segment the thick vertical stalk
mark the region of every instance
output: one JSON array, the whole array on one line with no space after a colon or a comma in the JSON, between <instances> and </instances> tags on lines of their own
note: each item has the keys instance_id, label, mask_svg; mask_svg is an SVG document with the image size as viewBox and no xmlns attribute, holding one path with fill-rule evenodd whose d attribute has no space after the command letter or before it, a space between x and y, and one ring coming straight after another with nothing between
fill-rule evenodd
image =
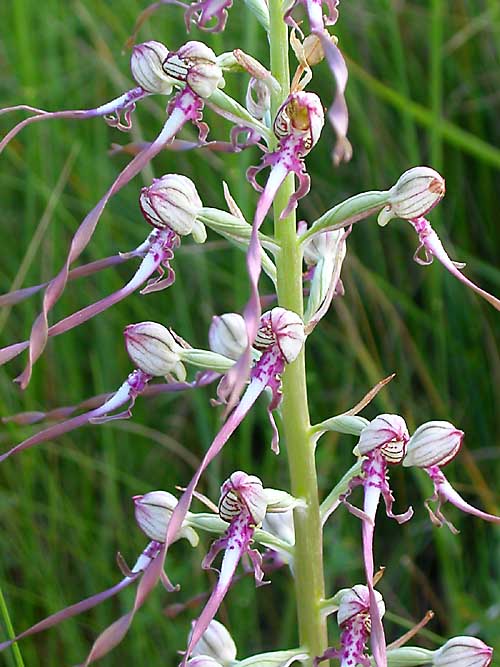
<instances>
[{"instance_id":1,"label":"thick vertical stalk","mask_svg":"<svg viewBox=\"0 0 500 667\"><path fill-rule=\"evenodd\" d=\"M322 535L314 451L309 435L309 416L305 369L305 357L303 351L294 362L287 367L283 377L282 416L293 494L307 500L307 509L295 513L295 529L296 539L294 567L300 642L309 649L312 656L321 655L327 646L326 622L320 612L320 602L324 597ZM276 260L279 305L303 316L302 253L297 241L295 213L280 221L280 213L285 207L294 187L294 177L289 175L275 199L274 209L275 223L275 234L281 245L280 252ZM281 0L269 0L270 22L271 71L282 87L282 95L272 98L273 116L289 91L288 31L283 21Z\"/></svg>"}]
</instances>

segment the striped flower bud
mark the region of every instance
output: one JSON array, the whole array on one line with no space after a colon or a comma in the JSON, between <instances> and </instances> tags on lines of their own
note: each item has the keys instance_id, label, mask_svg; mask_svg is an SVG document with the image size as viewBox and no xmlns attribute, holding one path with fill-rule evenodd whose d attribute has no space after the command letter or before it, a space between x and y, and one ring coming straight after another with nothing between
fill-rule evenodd
<instances>
[{"instance_id":1,"label":"striped flower bud","mask_svg":"<svg viewBox=\"0 0 500 667\"><path fill-rule=\"evenodd\" d=\"M406 467L413 466L421 468L427 468L433 466L444 466L456 456L461 446L464 436L464 432L458 429L452 424L446 421L431 421L425 423L418 427L408 442L407 452L402 465Z\"/></svg>"},{"instance_id":2,"label":"striped flower bud","mask_svg":"<svg viewBox=\"0 0 500 667\"><path fill-rule=\"evenodd\" d=\"M334 231L329 231L318 234L304 244L304 261L309 266L315 266L323 258L327 256L334 256L334 254L338 252L340 241L345 235L345 230L336 230Z\"/></svg>"},{"instance_id":3,"label":"striped flower bud","mask_svg":"<svg viewBox=\"0 0 500 667\"><path fill-rule=\"evenodd\" d=\"M383 227L393 218L399 218L411 220L424 216L440 202L445 193L445 181L439 173L428 167L415 167L403 173L397 182L389 191L389 203L380 212L378 218L378 224Z\"/></svg>"},{"instance_id":4,"label":"striped flower bud","mask_svg":"<svg viewBox=\"0 0 500 667\"><path fill-rule=\"evenodd\" d=\"M235 360L239 358L246 348L248 343L248 338L244 319L239 313L226 313L220 316L213 316L208 335L210 348L213 351Z\"/></svg>"},{"instance_id":5,"label":"striped flower bud","mask_svg":"<svg viewBox=\"0 0 500 667\"><path fill-rule=\"evenodd\" d=\"M304 325L302 319L295 313L280 307L276 307L262 315L258 332L254 344L254 348L258 350L263 351L275 345L277 345L283 357L287 363L291 363L298 355L303 346L305 339Z\"/></svg>"},{"instance_id":6,"label":"striped flower bud","mask_svg":"<svg viewBox=\"0 0 500 667\"><path fill-rule=\"evenodd\" d=\"M168 329L160 324L153 322L144 322L128 325L124 332L126 348L129 355L136 367L149 375L156 377L173 375L180 381L186 380L186 371L180 359L180 353L182 349Z\"/></svg>"},{"instance_id":7,"label":"striped flower bud","mask_svg":"<svg viewBox=\"0 0 500 667\"><path fill-rule=\"evenodd\" d=\"M166 94L167 95L171 93L174 81L165 73L162 65L169 52L166 46L159 42L155 41L149 41L137 45L133 47L130 64L132 76L142 89L150 93Z\"/></svg>"},{"instance_id":8,"label":"striped flower bud","mask_svg":"<svg viewBox=\"0 0 500 667\"><path fill-rule=\"evenodd\" d=\"M195 242L203 242L206 238L205 226L197 218L202 209L203 205L193 182L185 176L177 174L167 174L158 179L154 179L150 186L142 188L140 196L139 203L142 213L148 223L160 229L170 228L181 236L192 234Z\"/></svg>"},{"instance_id":9,"label":"striped flower bud","mask_svg":"<svg viewBox=\"0 0 500 667\"><path fill-rule=\"evenodd\" d=\"M164 72L171 78L185 83L198 95L203 98L208 98L219 87L224 85L222 70L218 64L216 56L212 49L198 41L189 41L181 47L178 51L169 53L163 63Z\"/></svg>"},{"instance_id":10,"label":"striped flower bud","mask_svg":"<svg viewBox=\"0 0 500 667\"><path fill-rule=\"evenodd\" d=\"M266 513L267 505L267 501L261 480L257 477L252 475L248 475L240 470L232 474L223 484L221 488L221 494L219 504L219 516L227 522L231 522L233 518L239 515L245 510L249 513L256 526L261 523Z\"/></svg>"},{"instance_id":11,"label":"striped flower bud","mask_svg":"<svg viewBox=\"0 0 500 667\"><path fill-rule=\"evenodd\" d=\"M466 636L462 636L449 639L439 650L435 652L432 664L435 667L488 667L492 661L493 649L477 638Z\"/></svg>"},{"instance_id":12,"label":"striped flower bud","mask_svg":"<svg viewBox=\"0 0 500 667\"><path fill-rule=\"evenodd\" d=\"M158 542L164 542L169 522L178 501L172 494L164 491L154 491L143 495L138 495L133 497L135 508L135 518L140 528L149 538ZM197 546L199 540L195 531L189 526L183 524L178 534L178 540L182 537L186 538L192 546Z\"/></svg>"},{"instance_id":13,"label":"striped flower bud","mask_svg":"<svg viewBox=\"0 0 500 667\"><path fill-rule=\"evenodd\" d=\"M226 665L236 659L237 649L233 639L228 631L223 624L215 620L212 620L198 642L194 647L192 651L192 656L208 656L216 660L218 664Z\"/></svg>"},{"instance_id":14,"label":"striped flower bud","mask_svg":"<svg viewBox=\"0 0 500 667\"><path fill-rule=\"evenodd\" d=\"M373 420L362 430L357 447L359 454L363 456L376 449L380 449L387 463L392 464L400 463L404 456L409 438L408 430L405 422L403 418L397 415L387 414L383 414L378 416Z\"/></svg>"}]
</instances>

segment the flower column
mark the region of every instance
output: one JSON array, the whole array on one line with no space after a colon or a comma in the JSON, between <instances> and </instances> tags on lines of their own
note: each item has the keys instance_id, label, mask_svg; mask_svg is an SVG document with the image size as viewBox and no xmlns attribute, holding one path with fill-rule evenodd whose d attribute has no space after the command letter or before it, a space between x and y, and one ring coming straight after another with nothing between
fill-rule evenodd
<instances>
[{"instance_id":1,"label":"flower column","mask_svg":"<svg viewBox=\"0 0 500 667\"><path fill-rule=\"evenodd\" d=\"M305 370L305 357L303 349L296 360L288 365L283 376L283 391L282 414L291 479L292 495L306 499L307 507L296 511L294 516L296 540L294 569L300 640L313 657L322 655L328 645L325 619L320 612L320 602L324 597L322 537L314 453L314 449L309 433L310 428ZM284 219L279 218L294 191L294 175L288 176L274 201L275 235L281 246L280 252L276 259L278 295L279 305L303 316L302 273L302 252L297 240L295 213L291 214ZM269 0L270 23L271 72L281 85L281 94L272 96L272 108L273 118L289 92L288 31L283 19L281 0Z\"/></svg>"}]
</instances>

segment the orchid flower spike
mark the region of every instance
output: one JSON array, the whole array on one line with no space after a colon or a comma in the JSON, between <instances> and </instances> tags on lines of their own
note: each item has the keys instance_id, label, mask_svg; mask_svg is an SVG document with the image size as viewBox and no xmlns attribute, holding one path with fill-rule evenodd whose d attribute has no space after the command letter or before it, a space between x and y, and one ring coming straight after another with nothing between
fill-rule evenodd
<instances>
[{"instance_id":1,"label":"orchid flower spike","mask_svg":"<svg viewBox=\"0 0 500 667\"><path fill-rule=\"evenodd\" d=\"M474 507L465 501L452 486L441 471L441 467L450 462L459 452L463 441L464 433L449 422L443 421L430 421L419 426L408 442L407 452L402 465L408 467L413 466L424 469L431 479L434 486L434 495L425 501L426 506L433 524L439 527L445 524L454 534L458 533L452 523L446 519L441 510L443 504L448 501L464 512L493 523L500 523L500 517L486 513ZM438 502L436 510L431 509L430 503L436 501Z\"/></svg>"},{"instance_id":2,"label":"orchid flower spike","mask_svg":"<svg viewBox=\"0 0 500 667\"><path fill-rule=\"evenodd\" d=\"M203 207L193 182L185 176L174 174L168 174L159 179L154 179L153 184L142 189L140 199L141 210L146 220L156 228L148 237L145 243L133 252L133 256L142 256L143 260L135 274L126 285L112 294L74 313L48 328L47 337L57 336L89 320L129 296L147 282L140 294L146 294L164 289L172 285L175 280L175 274L170 265L175 249L180 245L180 237L192 234L196 242L203 242L207 239L204 225L196 219ZM0 365L9 361L30 346L30 340L8 346L0 350ZM149 280L157 271L158 278Z\"/></svg>"},{"instance_id":3,"label":"orchid flower spike","mask_svg":"<svg viewBox=\"0 0 500 667\"><path fill-rule=\"evenodd\" d=\"M376 513L381 495L385 503L387 516L401 523L408 521L414 515L411 507L403 514L394 514L392 510L394 499L389 485L388 466L400 463L404 457L409 436L405 421L399 415L381 414L370 422L362 431L355 451L363 457L362 470L361 474L350 481L348 491L342 499L352 513L360 518L362 522L363 555L367 584L370 595L370 613L372 625L371 644L373 656L377 667L386 667L387 661L385 646L385 637L373 586L374 572L373 545ZM361 485L364 490L364 506L362 511L352 506L346 499L353 489Z\"/></svg>"},{"instance_id":4,"label":"orchid flower spike","mask_svg":"<svg viewBox=\"0 0 500 667\"><path fill-rule=\"evenodd\" d=\"M337 140L333 153L333 161L336 166L343 161L348 162L352 156L352 147L347 138L348 122L348 111L345 96L348 74L346 64L341 52L337 46L337 39L328 32L326 26L335 24L338 19L338 12L337 7L339 0L295 0L285 14L285 20L293 27L298 27L292 16L292 12L298 4L304 5L308 17L311 33L319 39L324 54L336 83L336 93L332 104L328 112L328 117L337 136ZM326 5L326 13L323 15L323 5Z\"/></svg>"},{"instance_id":5,"label":"orchid flower spike","mask_svg":"<svg viewBox=\"0 0 500 667\"><path fill-rule=\"evenodd\" d=\"M371 662L366 652L367 644L371 631L371 606L369 589L365 586L358 584L351 588L341 590L334 598L338 599L337 623L341 629L340 649L330 648L321 656L315 659L314 663L315 667L322 661L332 659L339 659L341 667L351 667L358 664L364 667L369 667ZM385 605L380 593L375 591L375 596L378 616L382 618L385 612Z\"/></svg>"},{"instance_id":6,"label":"orchid flower spike","mask_svg":"<svg viewBox=\"0 0 500 667\"><path fill-rule=\"evenodd\" d=\"M232 474L222 485L219 506L219 516L230 524L226 533L213 543L202 565L204 569L209 569L218 553L225 551L217 583L204 609L192 627L187 649L181 664L185 665L195 647L199 643L214 617L230 586L240 560L244 554L248 555L253 566L256 584L261 586L264 574L262 570L262 556L255 550L250 548L255 528L261 523L266 513L267 505L262 483L257 477L239 471Z\"/></svg>"},{"instance_id":7,"label":"orchid flower spike","mask_svg":"<svg viewBox=\"0 0 500 667\"><path fill-rule=\"evenodd\" d=\"M408 220L415 230L419 238L420 243L414 255L414 260L421 265L428 265L432 263L434 257L453 275L459 280L481 296L500 311L500 300L476 285L461 272L465 265L453 261L448 255L440 239L425 216L441 201L445 193L445 181L439 173L428 167L415 167L405 172L391 189L388 205L382 209L378 217L378 225L385 226L393 217ZM423 250L423 257L419 256Z\"/></svg>"},{"instance_id":8,"label":"orchid flower spike","mask_svg":"<svg viewBox=\"0 0 500 667\"><path fill-rule=\"evenodd\" d=\"M468 636L459 636L449 640L439 649L434 654L432 662L432 667L488 667L492 663L493 649L477 638Z\"/></svg>"}]
</instances>

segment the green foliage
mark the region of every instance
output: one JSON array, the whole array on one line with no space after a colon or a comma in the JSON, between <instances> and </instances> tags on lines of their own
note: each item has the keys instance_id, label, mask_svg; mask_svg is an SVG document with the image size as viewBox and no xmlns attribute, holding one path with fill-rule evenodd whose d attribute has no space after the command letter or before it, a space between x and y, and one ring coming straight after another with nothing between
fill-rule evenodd
<instances>
[{"instance_id":1,"label":"green foliage","mask_svg":"<svg viewBox=\"0 0 500 667\"><path fill-rule=\"evenodd\" d=\"M335 171L330 164L331 129L307 159L313 182L312 195L300 206L300 216L311 221L330 206L359 191L388 188L410 166L429 163L447 177L447 196L430 218L454 259L467 261L469 274L488 291L500 294L500 272L493 264L499 247L498 212L500 49L500 12L497 0L426 0L410 2L342 2L338 34L351 69L348 97L354 159ZM408 225L397 220L381 231L372 218L353 229L343 275L346 292L315 332L308 357L312 419L319 421L353 406L370 387L395 370L398 375L363 414L369 418L385 410L403 414L411 428L429 419L449 419L466 432L465 448L448 473L461 493L489 511L500 510L496 482L500 473L498 386L500 375L498 314L436 264L426 269L411 262L417 239ZM88 427L4 463L0 468L1 582L14 627L18 632L46 615L112 584L121 576L113 558L119 549L130 564L146 542L133 519L132 494L186 483L218 427L219 411L209 406L213 388L181 396L138 400L132 421ZM211 315L242 308L248 298L244 255L212 234L203 248L186 242L176 254L177 283L165 292L133 298L49 344L24 396L9 381L21 369L22 359L1 370L0 414L47 409L116 388L131 369L121 340L124 325L150 318L172 326L195 346L204 347ZM25 130L0 157L2 208L1 291L46 280L60 268L73 231L125 163L125 158L106 153L111 144L131 141L99 121L51 121ZM422 503L430 487L423 474L397 470L393 474L398 509L414 504L415 519L401 528L382 517L377 527L376 560L388 567L380 588L393 614L387 632L392 641L431 607L437 614L429 629L442 637L473 632L498 650L500 534L498 529L448 510L462 534L457 537L431 526ZM49 109L91 107L129 88L128 56L122 48L145 1L103 2L96 0L20 0L0 4L0 95L2 107L22 102ZM193 153L165 152L111 202L82 261L89 261L136 246L149 233L137 206L138 189L155 175L176 171L194 179L205 206L223 207L222 178L249 219L256 199L242 169L260 158L254 149L243 155L223 155L204 150ZM173 597L158 588L136 619L128 638L102 665L173 665L197 606L171 620L160 609L205 591L213 580L198 569L207 541L195 550L179 543L168 558L169 574L183 589ZM255 592L251 580L238 582L220 616L237 638L242 657L263 648L283 648L296 640L291 577L284 571L273 575L273 585ZM95 635L129 606L131 591L89 613L20 645L25 665L70 665L82 660ZM286 467L269 449L270 435L262 407L239 430L222 458L211 466L200 490L216 499L220 482L236 468L259 475L267 486L287 485ZM362 580L359 524L339 508L325 534L328 593ZM262 29L238 0L229 17L227 34L208 36L193 29L192 38L206 39L218 53L238 47L257 56L265 38ZM120 287L134 269L128 264L93 278L72 282L54 312L57 319ZM354 438L330 433L319 444L318 459L323 498L353 462ZM142 29L138 39L157 39L176 49L185 38L180 8L165 5ZM41 301L38 297L0 313L2 345L26 338ZM135 113L132 141L152 140L165 117L162 98L150 98ZM333 85L325 64L319 65L311 86L329 104ZM22 439L29 429L5 425L0 434L2 449ZM246 77L228 76L227 91L243 100ZM226 138L229 125L207 112L213 137ZM1 135L20 116L0 116ZM6 665L20 665L12 652L5 655ZM423 633L425 646L434 647L435 636Z\"/></svg>"}]
</instances>

